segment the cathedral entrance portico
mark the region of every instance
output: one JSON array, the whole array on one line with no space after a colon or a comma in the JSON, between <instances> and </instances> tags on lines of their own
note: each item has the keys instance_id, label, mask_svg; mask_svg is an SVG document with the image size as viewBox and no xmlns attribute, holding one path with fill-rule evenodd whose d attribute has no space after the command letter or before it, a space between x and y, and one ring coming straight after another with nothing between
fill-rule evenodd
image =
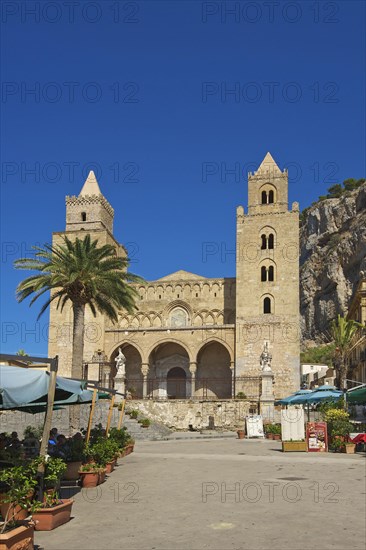
<instances>
[{"instance_id":1,"label":"cathedral entrance portico","mask_svg":"<svg viewBox=\"0 0 366 550\"><path fill-rule=\"evenodd\" d=\"M155 347L150 356L150 367L149 371L150 383L148 390L148 397L159 399L183 399L191 395L191 374L189 368L189 359L187 351L180 345L174 342L165 342Z\"/></svg>"}]
</instances>

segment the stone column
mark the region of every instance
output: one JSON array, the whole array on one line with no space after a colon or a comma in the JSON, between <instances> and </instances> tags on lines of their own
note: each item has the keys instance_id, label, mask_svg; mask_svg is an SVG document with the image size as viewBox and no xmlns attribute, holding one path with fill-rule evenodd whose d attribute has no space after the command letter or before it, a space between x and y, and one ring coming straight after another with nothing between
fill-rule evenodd
<instances>
[{"instance_id":1,"label":"stone column","mask_svg":"<svg viewBox=\"0 0 366 550\"><path fill-rule=\"evenodd\" d=\"M149 369L149 365L147 363L143 363L141 367L141 369L143 376L143 399L146 399L147 397L147 377Z\"/></svg>"},{"instance_id":2,"label":"stone column","mask_svg":"<svg viewBox=\"0 0 366 550\"><path fill-rule=\"evenodd\" d=\"M232 379L231 392L231 397L234 398L235 396L235 362L233 361L230 362L230 367Z\"/></svg>"},{"instance_id":3,"label":"stone column","mask_svg":"<svg viewBox=\"0 0 366 550\"><path fill-rule=\"evenodd\" d=\"M261 374L261 384L262 386L260 400L260 413L264 420L274 422L274 400L273 386L274 376L272 370L263 370Z\"/></svg>"},{"instance_id":4,"label":"stone column","mask_svg":"<svg viewBox=\"0 0 366 550\"><path fill-rule=\"evenodd\" d=\"M197 362L190 362L189 369L189 370L191 374L191 399L195 399L196 380Z\"/></svg>"}]
</instances>

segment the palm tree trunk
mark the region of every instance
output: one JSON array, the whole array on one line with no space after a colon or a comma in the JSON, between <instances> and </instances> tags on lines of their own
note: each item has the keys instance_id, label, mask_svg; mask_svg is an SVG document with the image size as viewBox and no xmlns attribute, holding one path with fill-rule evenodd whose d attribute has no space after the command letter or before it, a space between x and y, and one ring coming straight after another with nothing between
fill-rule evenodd
<instances>
[{"instance_id":1,"label":"palm tree trunk","mask_svg":"<svg viewBox=\"0 0 366 550\"><path fill-rule=\"evenodd\" d=\"M81 379L83 372L84 331L85 309L85 305L74 303L73 306L73 331L72 354L72 362L71 377ZM80 430L80 405L71 405L69 413L70 433Z\"/></svg>"},{"instance_id":2,"label":"palm tree trunk","mask_svg":"<svg viewBox=\"0 0 366 550\"><path fill-rule=\"evenodd\" d=\"M73 304L73 334L72 357L72 377L77 378L82 378L83 370L84 333L85 305L83 304Z\"/></svg>"}]
</instances>

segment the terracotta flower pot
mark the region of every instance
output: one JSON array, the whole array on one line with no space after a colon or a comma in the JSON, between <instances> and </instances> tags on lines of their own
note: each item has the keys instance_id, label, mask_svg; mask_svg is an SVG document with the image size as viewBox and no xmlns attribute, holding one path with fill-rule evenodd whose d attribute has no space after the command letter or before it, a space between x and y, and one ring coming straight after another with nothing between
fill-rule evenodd
<instances>
[{"instance_id":1,"label":"terracotta flower pot","mask_svg":"<svg viewBox=\"0 0 366 550\"><path fill-rule=\"evenodd\" d=\"M274 435L273 433L269 433L268 432L267 437L269 440L273 440L274 439Z\"/></svg>"},{"instance_id":2,"label":"terracotta flower pot","mask_svg":"<svg viewBox=\"0 0 366 550\"><path fill-rule=\"evenodd\" d=\"M106 472L107 474L111 474L113 471L115 466L115 462L114 460L109 462L106 465Z\"/></svg>"},{"instance_id":3,"label":"terracotta flower pot","mask_svg":"<svg viewBox=\"0 0 366 550\"><path fill-rule=\"evenodd\" d=\"M346 445L342 447L342 453L350 454L354 454L355 452L355 444L351 445Z\"/></svg>"},{"instance_id":4,"label":"terracotta flower pot","mask_svg":"<svg viewBox=\"0 0 366 550\"><path fill-rule=\"evenodd\" d=\"M79 475L79 471L82 465L82 461L73 461L75 462L71 462L67 463L67 468L62 478L64 480L74 480L78 479Z\"/></svg>"},{"instance_id":5,"label":"terracotta flower pot","mask_svg":"<svg viewBox=\"0 0 366 550\"><path fill-rule=\"evenodd\" d=\"M21 508L18 504L14 503L7 503L1 502L0 507L0 509L1 515L4 519L8 513L9 507L10 509L8 518L12 518L16 521L20 521L23 520L29 516L27 509L25 509Z\"/></svg>"},{"instance_id":6,"label":"terracotta flower pot","mask_svg":"<svg viewBox=\"0 0 366 550\"><path fill-rule=\"evenodd\" d=\"M34 526L29 524L30 525L23 525L9 531L0 535L0 550L34 550L34 545L33 543L34 539Z\"/></svg>"},{"instance_id":7,"label":"terracotta flower pot","mask_svg":"<svg viewBox=\"0 0 366 550\"><path fill-rule=\"evenodd\" d=\"M243 430L237 430L238 438L239 439L244 439L245 435L245 431Z\"/></svg>"},{"instance_id":8,"label":"terracotta flower pot","mask_svg":"<svg viewBox=\"0 0 366 550\"><path fill-rule=\"evenodd\" d=\"M79 471L79 474L81 478L82 482L82 487L87 488L96 487L98 484L99 479L99 475L98 471L88 471L90 472Z\"/></svg>"},{"instance_id":9,"label":"terracotta flower pot","mask_svg":"<svg viewBox=\"0 0 366 550\"><path fill-rule=\"evenodd\" d=\"M106 468L102 468L104 469L100 469L98 475L98 485L103 483L105 480L106 472L107 474Z\"/></svg>"},{"instance_id":10,"label":"terracotta flower pot","mask_svg":"<svg viewBox=\"0 0 366 550\"><path fill-rule=\"evenodd\" d=\"M65 523L70 520L71 511L73 503L73 499L64 499L61 503L55 506L48 508L42 508L40 509L32 515L33 519L36 523L35 528L38 531L47 531L52 530Z\"/></svg>"},{"instance_id":11,"label":"terracotta flower pot","mask_svg":"<svg viewBox=\"0 0 366 550\"><path fill-rule=\"evenodd\" d=\"M281 440L281 435L279 434L273 434L273 439L276 440Z\"/></svg>"}]
</instances>

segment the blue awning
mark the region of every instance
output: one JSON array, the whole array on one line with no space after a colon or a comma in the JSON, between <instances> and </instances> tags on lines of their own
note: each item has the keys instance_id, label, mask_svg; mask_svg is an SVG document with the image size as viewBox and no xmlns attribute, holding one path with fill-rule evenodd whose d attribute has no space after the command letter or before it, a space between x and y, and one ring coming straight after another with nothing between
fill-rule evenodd
<instances>
[{"instance_id":1,"label":"blue awning","mask_svg":"<svg viewBox=\"0 0 366 550\"><path fill-rule=\"evenodd\" d=\"M34 405L43 406L47 404L48 387L50 378L49 372L37 369L0 365L0 409L15 409L24 408L30 405ZM69 379L57 376L56 380L55 405L63 405L87 402L91 399L92 392L85 390L86 382Z\"/></svg>"}]
</instances>

